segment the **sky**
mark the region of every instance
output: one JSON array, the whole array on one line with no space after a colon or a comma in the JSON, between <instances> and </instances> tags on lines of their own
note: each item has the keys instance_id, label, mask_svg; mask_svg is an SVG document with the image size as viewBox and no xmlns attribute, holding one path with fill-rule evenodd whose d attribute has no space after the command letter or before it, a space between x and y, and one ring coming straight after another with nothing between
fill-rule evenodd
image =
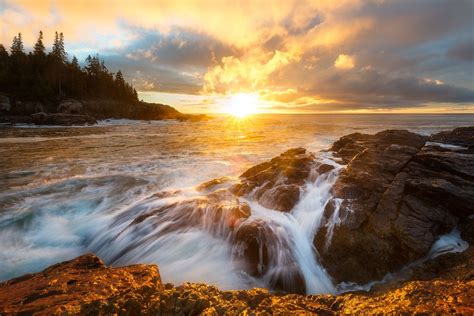
<instances>
[{"instance_id":1,"label":"sky","mask_svg":"<svg viewBox=\"0 0 474 316\"><path fill-rule=\"evenodd\" d=\"M14 35L21 31L27 49L32 47L41 29L45 34L45 42L50 45L56 30L64 33L69 57L76 56L82 61L90 54L100 54L111 71L123 70L125 79L136 87L140 98L146 101L172 105L184 112L222 112L234 94L244 93L258 96L258 112L303 113L364 113L368 112L419 113L445 112L474 113L474 0L345 0L221 1L137 0L133 1L95 0L76 1L72 0L0 0L0 42L9 47Z\"/></svg>"}]
</instances>

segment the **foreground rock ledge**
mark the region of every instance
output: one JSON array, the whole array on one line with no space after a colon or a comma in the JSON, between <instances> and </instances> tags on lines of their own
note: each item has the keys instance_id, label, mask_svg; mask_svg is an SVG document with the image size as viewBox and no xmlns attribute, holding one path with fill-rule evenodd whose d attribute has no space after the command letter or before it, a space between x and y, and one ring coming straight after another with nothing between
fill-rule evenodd
<instances>
[{"instance_id":1,"label":"foreground rock ledge","mask_svg":"<svg viewBox=\"0 0 474 316\"><path fill-rule=\"evenodd\" d=\"M474 281L446 280L418 281L407 282L398 288L390 289L384 292L362 293L350 293L339 296L327 295L292 295L273 294L264 289L257 289L237 291L220 291L216 287L203 284L186 284L176 287L170 284L162 284L157 265L135 265L117 268L106 267L100 259L91 253L72 260L54 265L39 273L26 275L0 284L0 314L34 314L38 315L71 314L103 315L108 314L133 315L143 314L158 315L189 315L204 314L213 315L247 313L279 314L288 313L342 314L355 313L441 313L474 314L473 295Z\"/></svg>"},{"instance_id":2,"label":"foreground rock ledge","mask_svg":"<svg viewBox=\"0 0 474 316\"><path fill-rule=\"evenodd\" d=\"M426 256L434 242L442 235L451 232L456 226L461 232L461 237L469 242L470 234L465 228L472 224L474 209L474 127L462 127L452 131L439 133L428 137L402 130L386 130L373 135L355 133L343 137L334 143L331 149L334 155L347 163L333 187L333 196L325 208L321 228L317 233L314 243L320 254L320 261L337 283L342 282L353 282L361 284L381 279L389 272L395 272L408 264ZM332 225L334 215L341 221Z\"/></svg>"}]
</instances>

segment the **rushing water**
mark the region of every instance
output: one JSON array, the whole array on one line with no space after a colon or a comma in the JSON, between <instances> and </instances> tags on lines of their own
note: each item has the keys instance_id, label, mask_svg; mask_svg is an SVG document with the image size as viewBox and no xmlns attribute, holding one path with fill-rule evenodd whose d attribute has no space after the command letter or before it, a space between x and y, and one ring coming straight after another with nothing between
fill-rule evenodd
<instances>
[{"instance_id":1,"label":"rushing water","mask_svg":"<svg viewBox=\"0 0 474 316\"><path fill-rule=\"evenodd\" d=\"M122 265L133 263L158 263L164 281L178 283L189 281L211 283L227 289L246 288L254 286L270 286L273 279L291 262L296 262L307 284L309 293L332 293L337 289L317 260L312 241L320 222L324 205L330 197L330 189L342 167L332 160L328 153L319 153L339 137L352 132L371 133L386 129L405 129L424 134L474 124L474 115L262 115L240 121L220 116L208 122L186 123L173 121L143 122L120 120L101 122L100 126L66 128L0 127L0 280L40 270L51 264L89 252L95 252L109 264ZM279 154L292 147L304 147L316 153L319 159L336 167L333 171L306 183L301 200L289 214L267 210L247 196L252 214L248 221L264 221L277 237L269 271L258 280L242 273L230 240L230 231L224 226L225 216L216 219L210 209L204 209L202 215L179 206L169 208L151 221L130 225L137 216L172 203L201 197L194 187L205 181L222 176L236 177L249 167ZM446 249L460 241L451 235L439 241L438 248ZM179 190L178 194L167 197L152 196L158 192Z\"/></svg>"}]
</instances>

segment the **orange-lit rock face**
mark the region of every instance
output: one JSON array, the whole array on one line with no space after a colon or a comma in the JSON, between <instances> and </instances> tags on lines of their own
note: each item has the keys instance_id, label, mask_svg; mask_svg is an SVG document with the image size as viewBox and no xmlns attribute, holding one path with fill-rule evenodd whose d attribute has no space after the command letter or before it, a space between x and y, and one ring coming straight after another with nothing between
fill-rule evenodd
<instances>
[{"instance_id":1,"label":"orange-lit rock face","mask_svg":"<svg viewBox=\"0 0 474 316\"><path fill-rule=\"evenodd\" d=\"M85 305L94 302L100 302L116 296L120 297L131 291L143 291L147 289L158 291L163 289L157 265L136 265L120 268L109 268L95 255L89 254L77 258L71 261L57 264L50 267L42 272L17 278L0 284L0 313L23 313L56 314L67 313L76 314L83 310Z\"/></svg>"},{"instance_id":2,"label":"orange-lit rock face","mask_svg":"<svg viewBox=\"0 0 474 316\"><path fill-rule=\"evenodd\" d=\"M361 314L370 313L380 314L393 313L447 313L470 314L474 313L474 280L453 280L411 281L398 288L370 293L351 293L339 296L327 295L293 295L273 294L264 289L257 289L237 291L222 291L213 286L187 283L176 287L170 284L162 285L157 267L153 265L136 265L119 268L107 268L100 259L93 255L85 255L71 261L57 264L39 273L28 275L0 284L0 314L9 314L23 313L43 315L60 314L109 314L194 315L203 313L212 315L250 313L266 313L270 314L289 313Z\"/></svg>"}]
</instances>

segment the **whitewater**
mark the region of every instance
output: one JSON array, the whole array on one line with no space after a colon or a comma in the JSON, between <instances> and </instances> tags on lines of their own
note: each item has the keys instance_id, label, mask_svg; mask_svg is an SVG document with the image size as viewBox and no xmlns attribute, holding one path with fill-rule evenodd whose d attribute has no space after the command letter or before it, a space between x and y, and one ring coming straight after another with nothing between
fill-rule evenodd
<instances>
[{"instance_id":1,"label":"whitewater","mask_svg":"<svg viewBox=\"0 0 474 316\"><path fill-rule=\"evenodd\" d=\"M57 127L37 128L32 126L0 127L0 281L28 273L39 271L52 264L90 252L95 253L108 264L119 266L135 263L158 263L164 283L203 282L216 285L223 289L244 289L258 286L270 288L271 280L284 272L294 261L301 271L309 293L335 293L357 288L366 289L368 285L335 284L318 261L318 253L311 242L320 226L325 205L331 197L331 189L344 165L325 151L339 137L353 132L372 133L391 128L406 129L422 134L427 134L473 123L474 115L389 115L384 117L372 115L268 115L240 120L224 117L216 117L210 121L191 123L172 121L149 122L121 120L105 120L95 127ZM194 214L178 203L190 199L199 199L203 194L196 189L203 182L224 176L235 182L244 170L294 147L304 147L315 154L319 162L332 165L335 169L321 176L310 176L303 186L301 199L289 213L277 212L261 206L250 196L239 198L250 206L251 216L245 221L262 221L269 225L277 239L271 245L275 248L266 273L258 278L245 274L236 255L239 251L230 241L232 233L225 224L226 216L215 218L215 210L208 209L203 216ZM426 260L445 252L460 251L468 247L454 230L436 241ZM174 204L150 221L131 225L138 216ZM328 224L327 242L330 242L332 227L341 221L336 211Z\"/></svg>"}]
</instances>

